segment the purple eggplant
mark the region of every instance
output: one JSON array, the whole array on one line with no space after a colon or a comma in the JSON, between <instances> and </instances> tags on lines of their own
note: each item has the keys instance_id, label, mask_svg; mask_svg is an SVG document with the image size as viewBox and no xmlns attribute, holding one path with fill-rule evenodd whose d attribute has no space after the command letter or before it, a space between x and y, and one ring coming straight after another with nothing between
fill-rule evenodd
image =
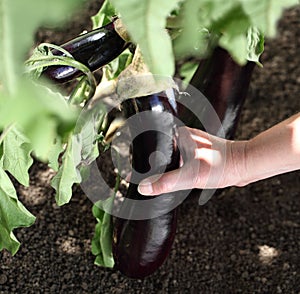
<instances>
[{"instance_id":1,"label":"purple eggplant","mask_svg":"<svg viewBox=\"0 0 300 294\"><path fill-rule=\"evenodd\" d=\"M124 39L122 39L115 29L114 22L112 22L104 26L77 37L60 46L71 53L74 59L84 64L92 71L96 70L110 62L123 52L127 48L128 44ZM83 74L76 68L69 66L65 66L49 66L43 71L42 75L52 80L57 83L65 83ZM53 55L60 56L64 56L63 52L56 50L52 50Z\"/></svg>"},{"instance_id":2,"label":"purple eggplant","mask_svg":"<svg viewBox=\"0 0 300 294\"><path fill-rule=\"evenodd\" d=\"M217 46L213 51L210 57L201 61L190 83L193 87L202 93L208 100L217 115L212 115L212 112L199 109L201 105L196 97L191 97L193 100L193 106L190 110L178 103L179 109L179 117L189 127L201 129L205 131L209 128L209 133L213 135L223 135L226 139L233 140L239 121L240 116L248 91L253 71L255 67L255 63L249 61L245 66L241 66L235 62L227 51ZM199 199L199 203L206 203L210 199L204 197ZM194 195L199 194L200 189L194 189ZM200 118L195 115L193 111L196 113L201 113ZM199 92L194 95L199 97ZM215 195L221 191L222 190L218 190ZM205 129L202 122L205 122ZM219 122L215 122L218 117ZM220 126L222 130L220 133Z\"/></svg>"},{"instance_id":3,"label":"purple eggplant","mask_svg":"<svg viewBox=\"0 0 300 294\"><path fill-rule=\"evenodd\" d=\"M209 101L216 112L220 120L224 130L225 138L229 139L233 139L238 123L241 111L246 98L253 70L255 66L255 62L248 62L245 66L241 66L234 61L227 51L219 47L215 48L210 57L201 61L190 83L193 86L203 94ZM181 118L191 127L202 128L201 122L186 109L182 109ZM202 119L204 121L208 122L212 119L209 113L204 113ZM210 132L216 136L218 130L217 129ZM215 122L211 121L211 125L215 125Z\"/></svg>"},{"instance_id":4,"label":"purple eggplant","mask_svg":"<svg viewBox=\"0 0 300 294\"><path fill-rule=\"evenodd\" d=\"M142 201L148 201L156 197L146 197L138 193L137 186L140 181L147 176L175 169L179 167L180 156L176 141L176 123L174 119L177 115L176 101L165 93L162 93L139 98L126 100L122 105L126 117L131 117L134 113L143 112L147 114L141 116L141 122L136 121L132 124L128 123L133 138L132 145L132 164L133 170L129 187L125 198L123 209L127 208L126 199L130 199ZM113 243L113 252L116 268L122 273L128 277L133 278L144 278L155 272L163 263L167 257L171 249L174 239L176 231L177 218L176 207L159 216L149 219L131 219L115 218L114 222ZM156 212L161 208L160 204L165 207L171 206L175 196L166 197L163 195L160 202L147 206L147 210L151 215L151 211ZM131 208L127 211L133 211L138 208L130 202ZM147 131L140 133L140 126ZM163 161L160 155L163 154ZM163 115L167 113L172 115Z\"/></svg>"}]
</instances>

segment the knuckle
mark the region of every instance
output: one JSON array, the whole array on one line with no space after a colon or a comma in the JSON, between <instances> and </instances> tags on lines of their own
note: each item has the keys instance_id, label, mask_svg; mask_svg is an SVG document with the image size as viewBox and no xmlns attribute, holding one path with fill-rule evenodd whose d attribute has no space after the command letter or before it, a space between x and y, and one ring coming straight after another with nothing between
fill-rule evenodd
<instances>
[{"instance_id":1,"label":"knuckle","mask_svg":"<svg viewBox=\"0 0 300 294\"><path fill-rule=\"evenodd\" d=\"M161 179L159 180L153 184L153 191L154 189L155 193L160 193L158 194L169 192L171 191L171 186L169 182L164 180L165 179Z\"/></svg>"}]
</instances>

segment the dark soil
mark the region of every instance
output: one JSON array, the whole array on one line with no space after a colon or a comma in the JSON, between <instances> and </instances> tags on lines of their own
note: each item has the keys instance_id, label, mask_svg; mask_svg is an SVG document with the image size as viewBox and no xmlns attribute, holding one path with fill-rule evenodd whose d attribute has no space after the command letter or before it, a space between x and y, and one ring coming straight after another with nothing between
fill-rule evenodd
<instances>
[{"instance_id":1,"label":"dark soil","mask_svg":"<svg viewBox=\"0 0 300 294\"><path fill-rule=\"evenodd\" d=\"M242 188L227 188L214 197L204 206L198 206L198 195L191 195L179 208L178 230L172 252L163 266L152 276L144 280L130 280L114 270L100 268L94 265L94 257L90 252L90 248L95 222L91 212L92 203L83 194L79 188L74 189L74 196L69 204L59 208L54 202L54 193L49 184L53 173L42 164L35 164L31 170L31 188L19 188L20 198L29 210L36 215L37 219L33 227L16 230L17 237L22 243L20 251L13 257L5 251L0 254L0 293L246 293L300 293L300 175L298 171L258 182ZM300 111L300 8L287 11L279 25L278 38L268 42L262 60L265 68L256 68L236 138L247 139L295 113ZM71 25L72 29L67 32L76 34L85 29L88 18L83 17ZM45 30L38 35L40 40L52 41L53 32ZM55 34L57 42L61 43L64 32ZM95 6L88 8L90 15L97 11ZM272 150L270 150L270 160L272 160Z\"/></svg>"}]
</instances>

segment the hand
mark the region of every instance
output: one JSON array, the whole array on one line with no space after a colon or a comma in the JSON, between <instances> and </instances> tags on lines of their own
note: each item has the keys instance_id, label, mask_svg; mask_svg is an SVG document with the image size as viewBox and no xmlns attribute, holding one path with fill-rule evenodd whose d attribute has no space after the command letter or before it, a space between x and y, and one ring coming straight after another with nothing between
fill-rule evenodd
<instances>
[{"instance_id":1,"label":"hand","mask_svg":"<svg viewBox=\"0 0 300 294\"><path fill-rule=\"evenodd\" d=\"M155 175L144 180L140 183L138 188L140 193L146 195L157 195L170 192L195 188L209 189L226 187L235 185L239 186L242 181L241 173L240 171L243 166L245 150L248 141L231 141L216 137L199 130L186 127L179 128L179 148L181 155L181 165L179 169L167 172L161 175Z\"/></svg>"}]
</instances>

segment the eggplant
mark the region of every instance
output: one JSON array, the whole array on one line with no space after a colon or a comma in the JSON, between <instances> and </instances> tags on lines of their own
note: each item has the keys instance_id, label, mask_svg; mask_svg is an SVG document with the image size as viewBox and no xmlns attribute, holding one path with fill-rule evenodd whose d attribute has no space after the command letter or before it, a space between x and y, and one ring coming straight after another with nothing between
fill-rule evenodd
<instances>
[{"instance_id":1,"label":"eggplant","mask_svg":"<svg viewBox=\"0 0 300 294\"><path fill-rule=\"evenodd\" d=\"M159 198L142 196L137 190L138 184L142 179L152 175L175 169L179 167L180 154L177 146L176 127L176 123L175 118L177 114L176 102L174 96L175 91L171 90L166 92L123 101L122 108L126 117L128 118L137 113L145 113L128 126L130 130L133 138L132 143L132 164L133 170L130 183L122 208L132 212L137 212L138 206L130 202L131 207L128 209L126 199L145 201L156 198L156 204L150 203L147 207L147 214L150 216L152 211L155 215L162 206L168 209L159 216L147 219L131 219L129 214L128 219L117 217L114 219L113 240L113 254L115 262L115 267L123 274L131 278L144 278L155 272L163 263L167 257L171 249L175 237L177 221L177 208L167 210L171 207L176 196L172 195L168 197L163 196ZM146 131L140 133L141 128ZM163 153L163 161L161 156Z\"/></svg>"},{"instance_id":2,"label":"eggplant","mask_svg":"<svg viewBox=\"0 0 300 294\"><path fill-rule=\"evenodd\" d=\"M94 71L107 64L118 56L127 48L128 44L117 32L115 29L114 21L102 27L94 30L75 38L60 46L63 48L70 53L71 53L74 59L84 64L92 71ZM64 83L82 75L82 72L71 66L49 66L43 71L42 75L57 83ZM65 56L65 54L57 50L52 50L52 54L56 56Z\"/></svg>"},{"instance_id":3,"label":"eggplant","mask_svg":"<svg viewBox=\"0 0 300 294\"><path fill-rule=\"evenodd\" d=\"M216 47L209 58L201 60L197 69L190 82L191 85L201 92L209 101L216 112L223 127L225 138L229 139L233 139L235 134L239 119L248 91L255 63L249 61L245 66L241 66L235 62L227 51L219 47ZM195 128L203 128L201 123L198 118L186 109L182 108L181 111L181 117L188 126ZM214 119L210 114L204 112L201 118L202 120L208 122L207 125L218 125L212 120ZM217 135L218 129L212 129L211 134Z\"/></svg>"},{"instance_id":4,"label":"eggplant","mask_svg":"<svg viewBox=\"0 0 300 294\"><path fill-rule=\"evenodd\" d=\"M234 140L235 135L242 109L246 99L253 71L255 67L255 62L248 61L244 67L236 63L227 51L217 46L208 58L201 60L190 82L191 87L190 92L191 92L192 106L188 108L178 102L179 110L179 118L188 126L192 128L197 128L215 135L223 137L229 140ZM193 195L200 195L199 204L203 205L211 198L212 194L208 191L208 193L201 193L202 189L193 189ZM206 106L206 102L204 103L198 99L199 95L199 91L206 97L212 108ZM216 195L223 190L219 189L213 194ZM211 110L215 111L214 115Z\"/></svg>"}]
</instances>

